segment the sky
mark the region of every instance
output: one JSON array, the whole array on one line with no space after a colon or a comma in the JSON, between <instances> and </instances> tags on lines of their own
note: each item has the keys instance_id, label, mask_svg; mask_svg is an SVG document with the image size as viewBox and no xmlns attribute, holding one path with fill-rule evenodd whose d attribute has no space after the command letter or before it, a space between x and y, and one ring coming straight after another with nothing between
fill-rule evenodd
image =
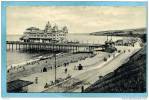
<instances>
[{"instance_id":1,"label":"sky","mask_svg":"<svg viewBox=\"0 0 149 100\"><path fill-rule=\"evenodd\" d=\"M146 22L147 24L146 17L146 8L142 6L132 6L134 7L126 6L76 6L49 6L51 7L45 6L23 6L25 7L19 6L8 6L6 10L6 15L7 19L6 23L7 27L7 34L23 34L26 28L34 26L39 28L43 30L48 20L50 22L52 26L57 25L58 25L60 29L64 26L68 26L69 33L89 33L98 31L111 30L125 29L138 28L146 27Z\"/></svg>"}]
</instances>

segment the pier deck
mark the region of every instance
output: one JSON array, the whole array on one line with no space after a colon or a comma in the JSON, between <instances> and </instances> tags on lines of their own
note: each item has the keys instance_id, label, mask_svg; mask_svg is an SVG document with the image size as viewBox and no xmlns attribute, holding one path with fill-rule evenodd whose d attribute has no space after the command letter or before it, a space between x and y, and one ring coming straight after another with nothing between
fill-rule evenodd
<instances>
[{"instance_id":1,"label":"pier deck","mask_svg":"<svg viewBox=\"0 0 149 100\"><path fill-rule=\"evenodd\" d=\"M53 51L57 49L58 50L66 49L69 50L73 50L74 52L74 50L78 51L80 48L84 48L85 51L91 51L95 48L104 48L104 45L103 44L99 44L83 43L72 43L74 42L70 43L49 43L33 42L29 42L13 41L6 41L7 47L8 49L12 49L12 50L16 48L16 50L18 49L20 50L21 48L26 49L30 49L28 50L33 49L40 50L44 49L49 50L49 49L53 50ZM15 44L15 48L14 46Z\"/></svg>"}]
</instances>

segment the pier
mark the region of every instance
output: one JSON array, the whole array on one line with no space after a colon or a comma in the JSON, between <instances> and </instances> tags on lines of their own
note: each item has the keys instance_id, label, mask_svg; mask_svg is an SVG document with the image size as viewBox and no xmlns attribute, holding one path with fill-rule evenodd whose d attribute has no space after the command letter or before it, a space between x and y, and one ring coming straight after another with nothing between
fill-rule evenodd
<instances>
[{"instance_id":1,"label":"pier","mask_svg":"<svg viewBox=\"0 0 149 100\"><path fill-rule=\"evenodd\" d=\"M13 41L6 41L7 46L7 50L27 50L25 51L32 50L36 50L34 51L38 50L36 51L44 50L59 51L65 51L80 52L78 51L90 52L94 50L96 48L100 48L102 49L106 46L102 44L98 44L84 43L72 43L74 42L70 43L49 43L33 42L29 42Z\"/></svg>"}]
</instances>

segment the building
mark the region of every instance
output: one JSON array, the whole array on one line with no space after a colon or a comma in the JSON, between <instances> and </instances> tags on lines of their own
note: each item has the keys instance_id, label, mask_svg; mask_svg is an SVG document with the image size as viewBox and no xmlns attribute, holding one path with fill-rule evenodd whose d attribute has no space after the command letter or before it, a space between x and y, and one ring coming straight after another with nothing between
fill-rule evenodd
<instances>
[{"instance_id":1,"label":"building","mask_svg":"<svg viewBox=\"0 0 149 100\"><path fill-rule=\"evenodd\" d=\"M115 45L124 46L136 46L140 47L142 43L142 40L139 38L122 38L124 39L115 41Z\"/></svg>"},{"instance_id":2,"label":"building","mask_svg":"<svg viewBox=\"0 0 149 100\"><path fill-rule=\"evenodd\" d=\"M25 91L25 94L28 90L28 85L34 84L33 83L33 82L21 80L18 79L13 81L7 82L7 92L12 93L20 92L24 93Z\"/></svg>"},{"instance_id":3,"label":"building","mask_svg":"<svg viewBox=\"0 0 149 100\"><path fill-rule=\"evenodd\" d=\"M54 25L53 28L49 22L48 22L45 27L44 30L40 30L39 28L34 27L30 27L26 29L23 35L20 39L21 41L26 42L39 42L43 43L58 42L63 42L67 41L66 37L68 33L68 30L66 26L65 26L60 30L57 25Z\"/></svg>"}]
</instances>

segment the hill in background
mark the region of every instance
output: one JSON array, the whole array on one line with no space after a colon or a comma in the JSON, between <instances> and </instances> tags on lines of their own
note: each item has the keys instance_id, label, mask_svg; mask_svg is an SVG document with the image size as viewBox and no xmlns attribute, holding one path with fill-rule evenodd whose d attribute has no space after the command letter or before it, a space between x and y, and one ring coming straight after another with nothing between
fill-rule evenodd
<instances>
[{"instance_id":1,"label":"hill in background","mask_svg":"<svg viewBox=\"0 0 149 100\"><path fill-rule=\"evenodd\" d=\"M144 43L145 41L146 43L146 39L147 29L145 28L138 28L136 29L131 29L117 30L113 30L103 31L90 33L90 35L101 36L105 36L109 35L116 36L123 36L134 37L138 37L142 39Z\"/></svg>"}]
</instances>

